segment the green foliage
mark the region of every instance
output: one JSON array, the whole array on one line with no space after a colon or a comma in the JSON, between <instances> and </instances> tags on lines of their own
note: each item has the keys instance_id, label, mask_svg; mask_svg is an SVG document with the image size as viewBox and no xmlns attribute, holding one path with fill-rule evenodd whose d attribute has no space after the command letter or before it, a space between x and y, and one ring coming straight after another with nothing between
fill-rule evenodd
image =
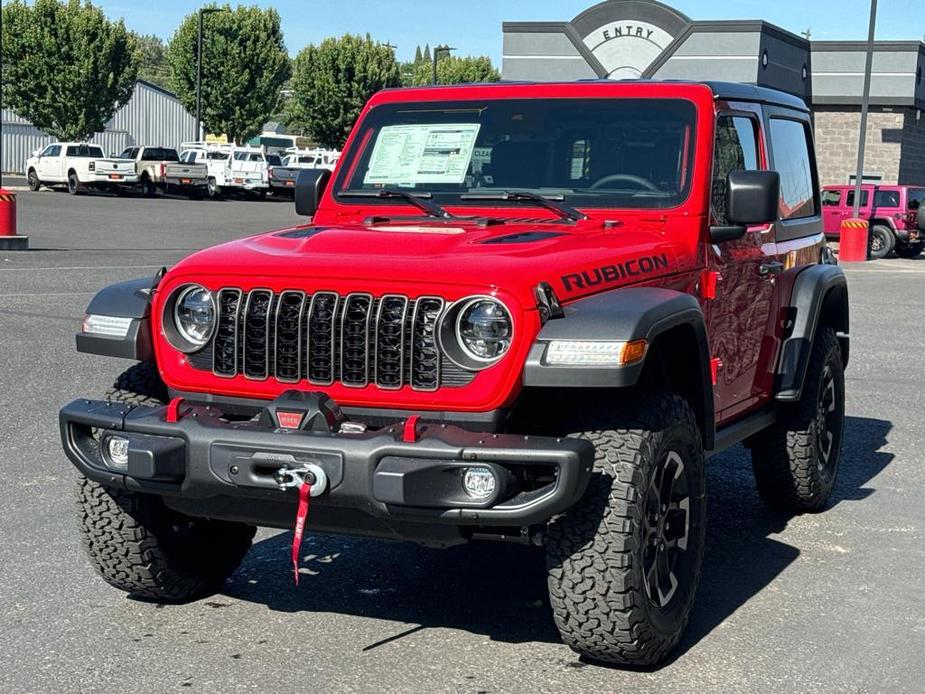
<instances>
[{"instance_id":1,"label":"green foliage","mask_svg":"<svg viewBox=\"0 0 925 694\"><path fill-rule=\"evenodd\" d=\"M310 45L303 49L295 59L292 82L293 94L288 103L291 123L303 125L314 140L327 147L342 147L363 106L372 94L384 88L400 86L399 67L392 50L368 37L346 35L340 38L327 38L318 46Z\"/></svg>"},{"instance_id":2,"label":"green foliage","mask_svg":"<svg viewBox=\"0 0 925 694\"><path fill-rule=\"evenodd\" d=\"M3 101L5 105L40 129L62 140L79 140L103 130L106 123L132 96L141 58L134 35L126 29L122 21L110 22L99 8L79 1L37 0L31 5L22 0L13 0L2 8L2 67Z\"/></svg>"},{"instance_id":3,"label":"green foliage","mask_svg":"<svg viewBox=\"0 0 925 694\"><path fill-rule=\"evenodd\" d=\"M256 6L237 6L233 10L226 4L221 11L205 14L203 19L202 88L202 119L208 132L227 135L233 141L242 142L256 135L277 107L281 88L291 73L291 66L284 42L278 13L273 9L263 9ZM185 17L169 43L167 55L171 73L171 87L185 107L194 115L196 110L196 90L198 11Z\"/></svg>"},{"instance_id":4,"label":"green foliage","mask_svg":"<svg viewBox=\"0 0 925 694\"><path fill-rule=\"evenodd\" d=\"M500 80L500 74L493 66L489 58L484 56L476 57L471 56L465 57L445 56L442 53L437 62L437 84L457 84L477 82L492 82ZM422 61L415 66L410 84L415 86L431 84L433 77L433 67L432 62L425 63Z\"/></svg>"},{"instance_id":5,"label":"green foliage","mask_svg":"<svg viewBox=\"0 0 925 694\"><path fill-rule=\"evenodd\" d=\"M142 59L138 77L166 89L170 89L170 69L167 60L166 48L163 41L155 35L136 35L136 40L142 55Z\"/></svg>"}]
</instances>

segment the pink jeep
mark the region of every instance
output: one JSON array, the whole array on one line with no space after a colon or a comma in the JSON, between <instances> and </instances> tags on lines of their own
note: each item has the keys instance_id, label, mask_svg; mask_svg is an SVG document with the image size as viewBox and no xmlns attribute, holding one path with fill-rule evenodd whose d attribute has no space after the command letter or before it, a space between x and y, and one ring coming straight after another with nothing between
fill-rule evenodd
<instances>
[{"instance_id":1,"label":"pink jeep","mask_svg":"<svg viewBox=\"0 0 925 694\"><path fill-rule=\"evenodd\" d=\"M893 250L901 258L913 258L919 255L925 246L925 235L916 228L916 217L919 207L925 200L925 187L864 184L862 188L859 217L870 222L870 256L875 259L886 257ZM824 186L822 197L825 236L835 239L839 238L841 221L852 216L855 194L854 185Z\"/></svg>"}]
</instances>

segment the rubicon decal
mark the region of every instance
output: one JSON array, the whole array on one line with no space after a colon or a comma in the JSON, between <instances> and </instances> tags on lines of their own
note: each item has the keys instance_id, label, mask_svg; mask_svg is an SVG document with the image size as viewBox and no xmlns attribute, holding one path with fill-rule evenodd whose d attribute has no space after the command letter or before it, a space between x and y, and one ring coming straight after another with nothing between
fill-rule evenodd
<instances>
[{"instance_id":1,"label":"rubicon decal","mask_svg":"<svg viewBox=\"0 0 925 694\"><path fill-rule=\"evenodd\" d=\"M569 292L578 289L583 289L603 283L611 283L629 277L649 274L669 267L669 262L665 253L657 256L647 256L628 260L622 263L607 265L577 273L573 273L562 276L561 280L565 291Z\"/></svg>"}]
</instances>

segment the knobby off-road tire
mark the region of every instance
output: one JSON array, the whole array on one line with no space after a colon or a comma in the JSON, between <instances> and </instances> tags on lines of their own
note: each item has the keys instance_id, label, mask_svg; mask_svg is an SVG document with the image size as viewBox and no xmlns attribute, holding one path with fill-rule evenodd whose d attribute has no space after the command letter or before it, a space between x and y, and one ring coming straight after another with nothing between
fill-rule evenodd
<instances>
[{"instance_id":1,"label":"knobby off-road tire","mask_svg":"<svg viewBox=\"0 0 925 694\"><path fill-rule=\"evenodd\" d=\"M256 528L242 524L189 517L167 508L160 497L109 488L82 477L77 484L78 528L91 562L107 583L134 596L164 602L188 601L215 592L242 561L251 544ZM124 372L106 394L106 399L135 405L150 406L163 404L167 393L153 364L140 363Z\"/></svg>"},{"instance_id":2,"label":"knobby off-road tire","mask_svg":"<svg viewBox=\"0 0 925 694\"><path fill-rule=\"evenodd\" d=\"M819 511L824 507L833 489L840 460L844 422L844 374L841 351L835 332L831 328L820 326L815 338L800 401L782 408L777 423L748 442L751 451L753 467L760 497L771 507L803 512Z\"/></svg>"},{"instance_id":3,"label":"knobby off-road tire","mask_svg":"<svg viewBox=\"0 0 925 694\"><path fill-rule=\"evenodd\" d=\"M582 501L549 523L547 539L548 584L554 617L564 642L580 654L597 661L639 666L653 665L665 658L683 633L695 595L702 562L705 527L705 488L702 441L694 413L684 399L668 392L654 392L586 418L578 435L595 445L594 471Z\"/></svg>"}]
</instances>

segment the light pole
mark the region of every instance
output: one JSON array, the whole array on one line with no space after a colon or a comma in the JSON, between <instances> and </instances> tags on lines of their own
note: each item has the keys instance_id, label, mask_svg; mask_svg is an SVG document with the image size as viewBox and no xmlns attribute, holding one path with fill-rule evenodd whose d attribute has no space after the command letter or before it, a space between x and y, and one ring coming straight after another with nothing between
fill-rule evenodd
<instances>
[{"instance_id":1,"label":"light pole","mask_svg":"<svg viewBox=\"0 0 925 694\"><path fill-rule=\"evenodd\" d=\"M432 84L437 85L437 63L441 53L445 53L449 55L451 51L457 50L455 48L447 45L435 46L432 57Z\"/></svg>"},{"instance_id":2,"label":"light pole","mask_svg":"<svg viewBox=\"0 0 925 694\"><path fill-rule=\"evenodd\" d=\"M205 14L209 14L226 10L226 8L216 7L204 7L199 9L198 16L197 60L196 87L196 140L202 138L202 108L201 95L202 63L203 18Z\"/></svg>"},{"instance_id":3,"label":"light pole","mask_svg":"<svg viewBox=\"0 0 925 694\"><path fill-rule=\"evenodd\" d=\"M861 190L863 175L866 139L866 132L869 107L871 77L877 6L877 0L871 0L869 27L862 99L859 144L854 195L853 218L857 219L859 216L861 200Z\"/></svg>"}]
</instances>

